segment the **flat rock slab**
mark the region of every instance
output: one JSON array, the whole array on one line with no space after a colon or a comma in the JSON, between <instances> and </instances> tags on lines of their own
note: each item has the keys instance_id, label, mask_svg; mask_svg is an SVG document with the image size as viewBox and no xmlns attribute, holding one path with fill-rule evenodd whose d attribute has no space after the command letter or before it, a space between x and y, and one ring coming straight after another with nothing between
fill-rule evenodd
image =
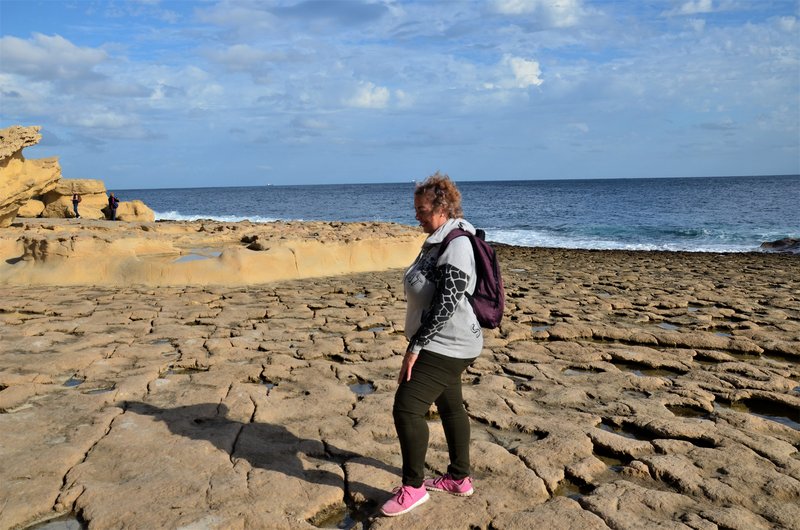
<instances>
[{"instance_id":1,"label":"flat rock slab","mask_svg":"<svg viewBox=\"0 0 800 530\"><path fill-rule=\"evenodd\" d=\"M485 331L486 346L480 359L464 373L464 397L472 422L472 456L476 493L467 499L433 493L429 502L403 517L383 519L376 511L399 481L401 460L391 415L396 376L404 349L402 270L232 287L2 287L0 314L0 528L26 528L65 515L90 528L439 528L444 520L453 528L800 528L800 262L793 256L758 254L700 254L532 249L498 246L507 285L507 312L501 329ZM448 448L434 409L430 412L429 474L446 470Z\"/></svg>"}]
</instances>

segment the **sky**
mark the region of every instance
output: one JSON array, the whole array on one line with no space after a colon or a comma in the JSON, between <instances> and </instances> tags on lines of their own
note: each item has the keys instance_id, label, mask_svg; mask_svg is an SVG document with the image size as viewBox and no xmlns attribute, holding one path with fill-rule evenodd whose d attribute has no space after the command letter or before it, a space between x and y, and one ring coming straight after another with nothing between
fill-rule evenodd
<instances>
[{"instance_id":1,"label":"sky","mask_svg":"<svg viewBox=\"0 0 800 530\"><path fill-rule=\"evenodd\" d=\"M42 142L23 151L25 158L59 157L63 177L102 179L110 189L392 182L419 180L439 170L457 181L675 177L800 174L800 0L197 0L0 0L0 127L41 125Z\"/></svg>"}]
</instances>

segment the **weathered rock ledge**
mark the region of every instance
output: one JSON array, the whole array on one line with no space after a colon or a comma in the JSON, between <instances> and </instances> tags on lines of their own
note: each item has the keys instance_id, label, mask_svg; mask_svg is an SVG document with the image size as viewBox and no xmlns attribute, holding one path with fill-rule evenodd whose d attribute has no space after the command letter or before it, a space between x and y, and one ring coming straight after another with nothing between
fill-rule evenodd
<instances>
[{"instance_id":1,"label":"weathered rock ledge","mask_svg":"<svg viewBox=\"0 0 800 530\"><path fill-rule=\"evenodd\" d=\"M247 285L283 280L383 270L409 264L417 253L424 236L417 228L391 223L284 222L266 223L225 223L212 221L119 223L78 219L18 219L10 228L0 228L0 285L145 285L149 286L220 285Z\"/></svg>"}]
</instances>

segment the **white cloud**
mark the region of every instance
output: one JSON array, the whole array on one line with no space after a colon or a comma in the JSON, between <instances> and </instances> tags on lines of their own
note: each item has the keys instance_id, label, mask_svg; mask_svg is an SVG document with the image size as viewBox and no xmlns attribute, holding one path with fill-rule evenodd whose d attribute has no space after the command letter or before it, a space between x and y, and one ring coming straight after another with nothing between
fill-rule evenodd
<instances>
[{"instance_id":1,"label":"white cloud","mask_svg":"<svg viewBox=\"0 0 800 530\"><path fill-rule=\"evenodd\" d=\"M706 23L704 19L698 19L694 18L687 21L692 30L698 33L700 33L704 30Z\"/></svg>"},{"instance_id":2,"label":"white cloud","mask_svg":"<svg viewBox=\"0 0 800 530\"><path fill-rule=\"evenodd\" d=\"M526 88L530 86L539 86L544 82L541 78L541 70L538 62L517 57L505 56L503 60L503 64L510 66L515 78L515 86L518 88Z\"/></svg>"},{"instance_id":3,"label":"white cloud","mask_svg":"<svg viewBox=\"0 0 800 530\"><path fill-rule=\"evenodd\" d=\"M577 24L583 12L580 0L494 0L492 4L495 11L502 14L511 15L536 15L553 27L569 27Z\"/></svg>"},{"instance_id":4,"label":"white cloud","mask_svg":"<svg viewBox=\"0 0 800 530\"><path fill-rule=\"evenodd\" d=\"M693 15L707 13L712 13L714 10L712 0L688 0L680 6L674 9L666 11L662 14L667 15Z\"/></svg>"},{"instance_id":5,"label":"white cloud","mask_svg":"<svg viewBox=\"0 0 800 530\"><path fill-rule=\"evenodd\" d=\"M344 103L350 106L360 108L371 108L376 109L387 107L390 97L390 93L389 88L377 86L371 82L362 82L353 96L347 99Z\"/></svg>"},{"instance_id":6,"label":"white cloud","mask_svg":"<svg viewBox=\"0 0 800 530\"><path fill-rule=\"evenodd\" d=\"M309 130L315 130L317 131L330 129L331 127L330 123L324 120L313 118L304 117L302 118L297 118L293 120L292 125L300 129Z\"/></svg>"},{"instance_id":7,"label":"white cloud","mask_svg":"<svg viewBox=\"0 0 800 530\"><path fill-rule=\"evenodd\" d=\"M797 21L796 17L792 16L783 16L778 19L778 27L783 31L788 32L793 32L797 25Z\"/></svg>"},{"instance_id":8,"label":"white cloud","mask_svg":"<svg viewBox=\"0 0 800 530\"><path fill-rule=\"evenodd\" d=\"M214 50L207 53L208 58L213 61L221 64L230 71L249 71L255 68L263 68L264 64L272 61L272 54L246 44L237 44L221 50Z\"/></svg>"},{"instance_id":9,"label":"white cloud","mask_svg":"<svg viewBox=\"0 0 800 530\"><path fill-rule=\"evenodd\" d=\"M4 71L22 75L35 80L68 80L97 75L93 72L93 68L107 59L107 55L103 50L88 48L80 48L69 41L58 35L50 36L34 33L32 39L26 40L10 36L0 38L0 57L2 57L2 67Z\"/></svg>"},{"instance_id":10,"label":"white cloud","mask_svg":"<svg viewBox=\"0 0 800 530\"><path fill-rule=\"evenodd\" d=\"M589 133L590 129L588 125L585 123L581 122L578 122L569 124L570 128L578 131L585 134Z\"/></svg>"},{"instance_id":11,"label":"white cloud","mask_svg":"<svg viewBox=\"0 0 800 530\"><path fill-rule=\"evenodd\" d=\"M111 111L98 111L71 117L71 121L78 125L89 128L116 129L126 127L132 124L131 119L118 113Z\"/></svg>"},{"instance_id":12,"label":"white cloud","mask_svg":"<svg viewBox=\"0 0 800 530\"><path fill-rule=\"evenodd\" d=\"M402 89L398 89L394 91L394 96L398 106L401 108L408 108L412 107L415 101L415 98Z\"/></svg>"}]
</instances>

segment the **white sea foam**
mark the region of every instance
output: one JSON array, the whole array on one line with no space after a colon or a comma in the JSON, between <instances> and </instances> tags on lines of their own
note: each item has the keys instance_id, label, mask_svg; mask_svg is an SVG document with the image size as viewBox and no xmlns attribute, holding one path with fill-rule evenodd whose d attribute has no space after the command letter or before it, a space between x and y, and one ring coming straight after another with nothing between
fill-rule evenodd
<instances>
[{"instance_id":1,"label":"white sea foam","mask_svg":"<svg viewBox=\"0 0 800 530\"><path fill-rule=\"evenodd\" d=\"M696 241L681 243L673 242L661 244L651 243L629 243L599 238L590 238L573 235L569 236L547 234L531 230L488 230L487 239L501 243L518 246L599 250L675 251L737 253L743 252L758 251L758 248L744 244L700 242Z\"/></svg>"},{"instance_id":2,"label":"white sea foam","mask_svg":"<svg viewBox=\"0 0 800 530\"><path fill-rule=\"evenodd\" d=\"M266 223L280 220L280 219L258 216L248 216L218 215L211 215L197 214L187 215L181 214L175 211L161 212L155 211L155 220L186 221L194 221L208 219L220 222L232 222L249 221L255 223Z\"/></svg>"}]
</instances>

